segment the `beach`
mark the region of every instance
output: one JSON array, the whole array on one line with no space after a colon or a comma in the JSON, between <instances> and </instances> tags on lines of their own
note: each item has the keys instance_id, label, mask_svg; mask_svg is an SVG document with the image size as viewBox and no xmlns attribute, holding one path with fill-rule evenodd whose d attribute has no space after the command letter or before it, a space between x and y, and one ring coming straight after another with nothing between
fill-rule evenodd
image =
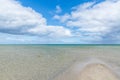
<instances>
[{"instance_id":1,"label":"beach","mask_svg":"<svg viewBox=\"0 0 120 80\"><path fill-rule=\"evenodd\" d=\"M67 70L56 77L55 78L54 80L119 80L120 79L118 75L111 69L113 68L111 68L107 65L104 63L96 62L92 62L88 61L90 62L85 64L84 62L84 66L82 63L82 65L79 63L77 63L73 65L68 69Z\"/></svg>"},{"instance_id":2,"label":"beach","mask_svg":"<svg viewBox=\"0 0 120 80\"><path fill-rule=\"evenodd\" d=\"M80 73L78 78L80 79L78 80L119 80L119 79L115 73L105 65L103 64L96 63L94 64L90 64L85 67Z\"/></svg>"},{"instance_id":3,"label":"beach","mask_svg":"<svg viewBox=\"0 0 120 80\"><path fill-rule=\"evenodd\" d=\"M79 80L90 80L85 78L83 77L87 75L92 73L94 73L90 71L91 69L95 71L94 72L96 73L90 76L93 78L94 75L97 74L100 75L98 74L106 73L106 75L111 76L111 79L106 79L107 80L118 80L118 78L120 75L120 53L119 55L120 50L120 46L116 45L115 46L111 45L107 46L102 45L98 46L94 46L90 45L91 46L71 45L0 45L0 80L58 80L64 76L73 77ZM74 70L79 72L79 74L74 74ZM97 70L101 69L100 73L95 72ZM88 63L93 65L90 67L91 65L86 65ZM93 80L97 80L96 77L95 79L90 79ZM104 79L100 78L98 80L100 80L100 79L104 80ZM98 67L102 67L103 71L102 69ZM99 66L95 66L98 64ZM102 66L100 65L99 64L102 64ZM103 75L98 76L99 77ZM97 63L95 64L92 63ZM117 75L117 79L116 77Z\"/></svg>"}]
</instances>

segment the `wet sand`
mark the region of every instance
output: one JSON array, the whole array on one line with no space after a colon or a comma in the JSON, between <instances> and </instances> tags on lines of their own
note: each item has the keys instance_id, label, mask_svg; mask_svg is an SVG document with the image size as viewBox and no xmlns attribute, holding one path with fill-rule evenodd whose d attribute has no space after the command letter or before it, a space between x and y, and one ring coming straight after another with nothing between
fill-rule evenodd
<instances>
[{"instance_id":1,"label":"wet sand","mask_svg":"<svg viewBox=\"0 0 120 80\"><path fill-rule=\"evenodd\" d=\"M106 66L106 65L97 63L95 64L90 64L85 67L80 73L80 75L78 79L79 80L119 80L116 74L110 69Z\"/></svg>"},{"instance_id":2,"label":"wet sand","mask_svg":"<svg viewBox=\"0 0 120 80\"><path fill-rule=\"evenodd\" d=\"M105 64L101 63L87 63L89 64L85 64L83 67L83 64L76 64L70 68L66 71L58 75L54 80L119 80L118 75L109 67Z\"/></svg>"}]
</instances>

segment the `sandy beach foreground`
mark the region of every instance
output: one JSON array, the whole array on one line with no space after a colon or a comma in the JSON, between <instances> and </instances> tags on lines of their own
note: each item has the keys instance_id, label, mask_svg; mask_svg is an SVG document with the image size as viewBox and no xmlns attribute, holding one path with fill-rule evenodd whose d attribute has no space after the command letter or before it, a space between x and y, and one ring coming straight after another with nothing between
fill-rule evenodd
<instances>
[{"instance_id":1,"label":"sandy beach foreground","mask_svg":"<svg viewBox=\"0 0 120 80\"><path fill-rule=\"evenodd\" d=\"M54 79L57 80L119 80L117 75L106 65L101 63L90 63L92 64L88 64L83 67L83 68L79 66L81 65L75 65L75 66L70 68L69 70L64 73L63 73L59 76Z\"/></svg>"},{"instance_id":2,"label":"sandy beach foreground","mask_svg":"<svg viewBox=\"0 0 120 80\"><path fill-rule=\"evenodd\" d=\"M115 74L106 66L102 64L89 64L91 65L87 65L80 73L80 75L78 79L81 80L119 80Z\"/></svg>"}]
</instances>

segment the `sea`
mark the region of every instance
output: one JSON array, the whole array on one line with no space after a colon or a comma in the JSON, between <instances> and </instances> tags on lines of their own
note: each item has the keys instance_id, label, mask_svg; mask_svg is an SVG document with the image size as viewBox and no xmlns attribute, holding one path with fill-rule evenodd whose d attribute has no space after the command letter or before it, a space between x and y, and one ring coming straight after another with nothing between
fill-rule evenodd
<instances>
[{"instance_id":1,"label":"sea","mask_svg":"<svg viewBox=\"0 0 120 80\"><path fill-rule=\"evenodd\" d=\"M2 45L1 43L0 48L0 80L52 80L57 76L66 70L72 65L76 62L80 62L81 63L85 62L94 61L98 60L107 64L119 75L120 73L120 45L118 44L16 44Z\"/></svg>"}]
</instances>

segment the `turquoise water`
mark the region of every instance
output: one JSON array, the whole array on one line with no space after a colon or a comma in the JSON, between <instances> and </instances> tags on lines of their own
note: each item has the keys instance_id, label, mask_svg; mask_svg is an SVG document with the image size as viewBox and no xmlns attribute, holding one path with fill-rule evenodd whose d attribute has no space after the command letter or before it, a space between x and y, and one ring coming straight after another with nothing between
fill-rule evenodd
<instances>
[{"instance_id":1,"label":"turquoise water","mask_svg":"<svg viewBox=\"0 0 120 80\"><path fill-rule=\"evenodd\" d=\"M0 45L0 80L50 80L61 73L62 72L76 62L83 62L90 59L98 59L108 64L119 74L120 70L120 45L112 45L114 44L108 45L69 45L61 45L63 44L58 45L54 45L50 44L52 45Z\"/></svg>"}]
</instances>

